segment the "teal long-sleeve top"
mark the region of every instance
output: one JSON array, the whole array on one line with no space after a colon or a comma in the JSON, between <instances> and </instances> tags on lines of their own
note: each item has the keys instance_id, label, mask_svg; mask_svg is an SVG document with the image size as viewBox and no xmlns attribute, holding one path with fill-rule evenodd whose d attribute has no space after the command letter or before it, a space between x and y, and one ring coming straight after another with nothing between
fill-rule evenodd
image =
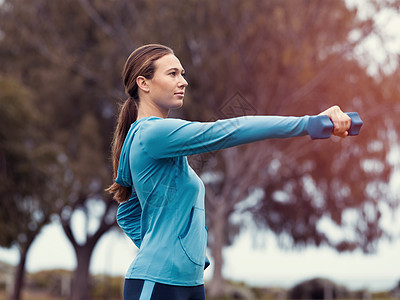
<instances>
[{"instance_id":1,"label":"teal long-sleeve top","mask_svg":"<svg viewBox=\"0 0 400 300\"><path fill-rule=\"evenodd\" d=\"M179 119L150 117L140 119L132 124L124 143L120 158L116 182L124 186L132 186L133 192L129 200L119 205L117 213L117 221L122 230L129 236L138 248L139 252L127 271L126 278L149 280L165 284L185 286L193 286L203 284L204 269L207 264L206 252L207 242L207 230L205 224L205 188L202 181L188 164L187 156L221 149L272 138L285 138L306 135L309 117L247 116L211 122L190 122Z\"/></svg>"}]
</instances>

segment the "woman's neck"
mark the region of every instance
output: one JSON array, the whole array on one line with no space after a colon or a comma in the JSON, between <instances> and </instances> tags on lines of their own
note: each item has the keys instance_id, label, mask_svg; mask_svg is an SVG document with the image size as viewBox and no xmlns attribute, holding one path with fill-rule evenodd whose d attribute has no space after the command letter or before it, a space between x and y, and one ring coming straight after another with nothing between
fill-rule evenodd
<instances>
[{"instance_id":1,"label":"woman's neck","mask_svg":"<svg viewBox=\"0 0 400 300\"><path fill-rule=\"evenodd\" d=\"M169 110L165 110L158 106L153 104L154 105L151 104L147 101L139 101L138 114L137 120L138 119L139 119L152 116L163 118L167 118L169 113Z\"/></svg>"}]
</instances>

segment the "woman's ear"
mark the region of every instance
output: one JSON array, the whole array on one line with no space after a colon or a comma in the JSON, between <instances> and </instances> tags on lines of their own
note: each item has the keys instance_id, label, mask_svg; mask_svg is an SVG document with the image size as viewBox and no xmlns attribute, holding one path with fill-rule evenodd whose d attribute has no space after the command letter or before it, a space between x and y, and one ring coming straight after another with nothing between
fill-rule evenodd
<instances>
[{"instance_id":1,"label":"woman's ear","mask_svg":"<svg viewBox=\"0 0 400 300\"><path fill-rule=\"evenodd\" d=\"M145 92L149 92L150 88L149 87L148 82L146 78L142 76L138 76L136 79L136 82L138 86L138 88Z\"/></svg>"}]
</instances>

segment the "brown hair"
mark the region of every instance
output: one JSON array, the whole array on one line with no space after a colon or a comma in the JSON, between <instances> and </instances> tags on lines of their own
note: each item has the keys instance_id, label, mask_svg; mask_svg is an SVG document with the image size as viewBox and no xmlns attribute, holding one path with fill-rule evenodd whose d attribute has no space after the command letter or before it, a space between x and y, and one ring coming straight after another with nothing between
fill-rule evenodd
<instances>
[{"instance_id":1,"label":"brown hair","mask_svg":"<svg viewBox=\"0 0 400 300\"><path fill-rule=\"evenodd\" d=\"M131 53L126 62L122 73L122 77L125 88L125 92L128 96L128 99L120 106L118 119L112 142L112 147L113 177L114 181L112 185L105 190L112 194L114 199L120 203L128 200L132 192L132 187L125 187L115 182L117 175L120 156L124 141L132 123L136 121L138 113L139 98L136 80L138 76L142 76L148 79L152 79L155 71L155 61L168 54L173 54L173 50L171 48L157 44L149 44L138 48Z\"/></svg>"}]
</instances>

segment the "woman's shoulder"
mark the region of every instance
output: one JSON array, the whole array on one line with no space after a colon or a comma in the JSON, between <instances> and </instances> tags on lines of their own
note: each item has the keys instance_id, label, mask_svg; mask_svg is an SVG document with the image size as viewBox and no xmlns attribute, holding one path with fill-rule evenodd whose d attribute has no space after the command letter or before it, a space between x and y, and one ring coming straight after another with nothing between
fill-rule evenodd
<instances>
[{"instance_id":1,"label":"woman's shoulder","mask_svg":"<svg viewBox=\"0 0 400 300\"><path fill-rule=\"evenodd\" d=\"M149 116L151 117L145 117L138 120L136 122L146 123L148 124L161 123L165 123L184 122L190 122L183 119L177 118L165 118L153 116Z\"/></svg>"},{"instance_id":2,"label":"woman's shoulder","mask_svg":"<svg viewBox=\"0 0 400 300\"><path fill-rule=\"evenodd\" d=\"M192 122L181 119L173 118L169 118L149 117L142 121L139 131L139 139L141 143L146 149L151 148L151 149L158 148L162 145L168 144L171 140L175 141L187 136L186 130L181 129L188 128L188 126L194 122ZM185 134L181 133L185 130Z\"/></svg>"},{"instance_id":3,"label":"woman's shoulder","mask_svg":"<svg viewBox=\"0 0 400 300\"><path fill-rule=\"evenodd\" d=\"M158 134L164 132L169 132L174 130L177 128L190 124L192 122L181 119L175 118L163 118L151 116L152 117L148 117L141 119L140 125L140 129L142 132L146 132L146 134L150 134L153 133Z\"/></svg>"}]
</instances>

